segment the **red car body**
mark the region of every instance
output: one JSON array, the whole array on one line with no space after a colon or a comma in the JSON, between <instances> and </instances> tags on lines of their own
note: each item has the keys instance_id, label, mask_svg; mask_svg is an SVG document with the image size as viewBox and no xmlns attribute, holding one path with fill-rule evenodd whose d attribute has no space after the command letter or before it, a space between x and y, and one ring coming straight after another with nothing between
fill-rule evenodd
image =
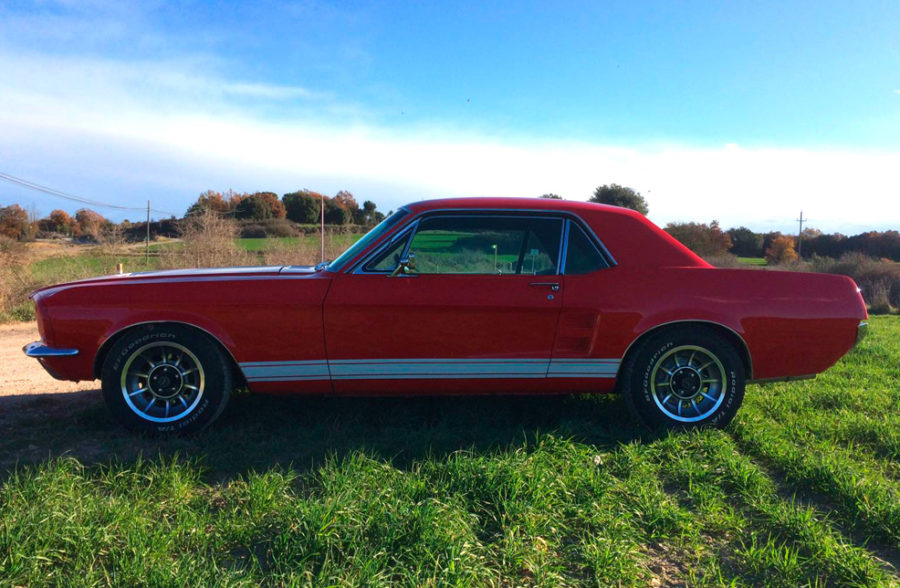
<instances>
[{"instance_id":1,"label":"red car body","mask_svg":"<svg viewBox=\"0 0 900 588\"><path fill-rule=\"evenodd\" d=\"M638 213L617 207L547 199L479 198L426 201L406 206L404 217L346 261L340 270L291 267L264 267L166 271L109 276L45 288L33 294L42 341L26 348L55 378L71 380L98 379L109 347L128 330L149 323L174 323L201 330L220 344L252 391L262 393L317 394L553 393L614 391L623 361L641 339L672 324L705 325L732 343L743 361L747 380L798 379L824 371L855 345L868 314L855 283L847 277L821 274L714 268ZM609 266L584 274L522 275L421 274L410 276L359 273L359 263L423 217L451 213L527 214L572 220L590 231L609 257Z\"/></svg>"}]
</instances>

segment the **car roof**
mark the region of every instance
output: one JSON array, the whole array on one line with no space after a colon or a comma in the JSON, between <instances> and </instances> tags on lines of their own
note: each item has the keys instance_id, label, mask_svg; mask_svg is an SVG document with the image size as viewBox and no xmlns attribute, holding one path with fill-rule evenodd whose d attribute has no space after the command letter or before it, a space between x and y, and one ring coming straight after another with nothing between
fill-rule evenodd
<instances>
[{"instance_id":1,"label":"car roof","mask_svg":"<svg viewBox=\"0 0 900 588\"><path fill-rule=\"evenodd\" d=\"M430 210L451 209L487 209L510 210L543 210L579 212L603 212L628 216L642 216L638 212L625 208L598 203L544 198L511 197L458 197L419 201L406 206L411 212L418 213Z\"/></svg>"}]
</instances>

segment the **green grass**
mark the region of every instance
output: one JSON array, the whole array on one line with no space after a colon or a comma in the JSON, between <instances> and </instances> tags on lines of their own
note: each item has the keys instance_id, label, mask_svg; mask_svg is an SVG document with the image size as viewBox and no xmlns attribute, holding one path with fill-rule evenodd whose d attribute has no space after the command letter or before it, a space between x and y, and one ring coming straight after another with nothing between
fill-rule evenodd
<instances>
[{"instance_id":1,"label":"green grass","mask_svg":"<svg viewBox=\"0 0 900 588\"><path fill-rule=\"evenodd\" d=\"M0 467L5 473L0 489L0 585L351 585L355 586L488 585L592 585L883 586L900 583L900 387L900 317L872 317L870 338L815 381L748 387L745 404L734 423L724 431L651 434L634 426L615 397L342 399L338 398L269 398L238 394L214 428L194 438L152 439L127 435L110 420L96 392L0 399Z\"/></svg>"},{"instance_id":2,"label":"green grass","mask_svg":"<svg viewBox=\"0 0 900 588\"><path fill-rule=\"evenodd\" d=\"M738 261L744 264L758 266L766 266L767 262L765 258L745 257L738 257Z\"/></svg>"},{"instance_id":3,"label":"green grass","mask_svg":"<svg viewBox=\"0 0 900 588\"><path fill-rule=\"evenodd\" d=\"M102 276L116 273L116 263L122 263L125 272L135 272L159 269L159 258L152 256L148 258L142 255L112 256L83 254L79 255L52 257L43 259L30 264L29 269L33 278L37 283L46 284L58 283L72 279L79 279L86 276Z\"/></svg>"},{"instance_id":4,"label":"green grass","mask_svg":"<svg viewBox=\"0 0 900 588\"><path fill-rule=\"evenodd\" d=\"M280 246L285 247L300 246L316 248L320 246L321 240L319 235L313 235L311 234L300 237L264 238L243 238L236 240L239 246L248 251L260 251ZM327 237L334 246L343 249L347 248L363 236L363 234L347 234L337 233Z\"/></svg>"}]
</instances>

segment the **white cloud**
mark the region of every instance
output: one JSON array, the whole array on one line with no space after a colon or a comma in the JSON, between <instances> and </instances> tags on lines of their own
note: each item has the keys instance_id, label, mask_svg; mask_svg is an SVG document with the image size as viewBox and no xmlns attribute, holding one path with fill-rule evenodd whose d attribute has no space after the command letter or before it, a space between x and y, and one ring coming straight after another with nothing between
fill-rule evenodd
<instances>
[{"instance_id":1,"label":"white cloud","mask_svg":"<svg viewBox=\"0 0 900 588\"><path fill-rule=\"evenodd\" d=\"M790 229L801 208L812 219L811 227L848 232L900 226L900 174L900 153L745 147L732 143L718 147L696 147L674 144L631 146L494 136L477 132L451 131L437 127L381 128L361 123L355 105L302 87L270 85L229 79L204 62L125 62L0 53L0 159L7 172L73 192L78 184L92 192L81 194L97 199L139 203L152 194L163 202L153 207L181 211L205 188L270 189L283 192L304 187L329 191L345 188L388 209L411 199L457 195L534 196L551 191L572 199L586 199L597 185L612 182L632 186L648 197L652 219L661 224L675 220L718 220L725 226L747 225L757 229Z\"/></svg>"}]
</instances>

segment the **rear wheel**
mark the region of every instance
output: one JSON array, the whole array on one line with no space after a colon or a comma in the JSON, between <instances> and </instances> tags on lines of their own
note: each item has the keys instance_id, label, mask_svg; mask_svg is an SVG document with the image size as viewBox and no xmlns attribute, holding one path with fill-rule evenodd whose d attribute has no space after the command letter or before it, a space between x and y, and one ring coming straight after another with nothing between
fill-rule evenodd
<instances>
[{"instance_id":1,"label":"rear wheel","mask_svg":"<svg viewBox=\"0 0 900 588\"><path fill-rule=\"evenodd\" d=\"M724 427L732 420L743 400L745 376L743 363L734 347L714 331L704 328L679 327L665 330L651 336L630 356L623 372L623 395L632 414L650 427L683 428L706 426Z\"/></svg>"},{"instance_id":2,"label":"rear wheel","mask_svg":"<svg viewBox=\"0 0 900 588\"><path fill-rule=\"evenodd\" d=\"M227 403L232 386L231 372L226 359L215 343L208 337L190 329L173 325L151 325L127 333L114 344L104 363L101 376L104 399L113 415L127 428L150 433L189 433L198 431L211 423L222 411Z\"/></svg>"}]
</instances>

